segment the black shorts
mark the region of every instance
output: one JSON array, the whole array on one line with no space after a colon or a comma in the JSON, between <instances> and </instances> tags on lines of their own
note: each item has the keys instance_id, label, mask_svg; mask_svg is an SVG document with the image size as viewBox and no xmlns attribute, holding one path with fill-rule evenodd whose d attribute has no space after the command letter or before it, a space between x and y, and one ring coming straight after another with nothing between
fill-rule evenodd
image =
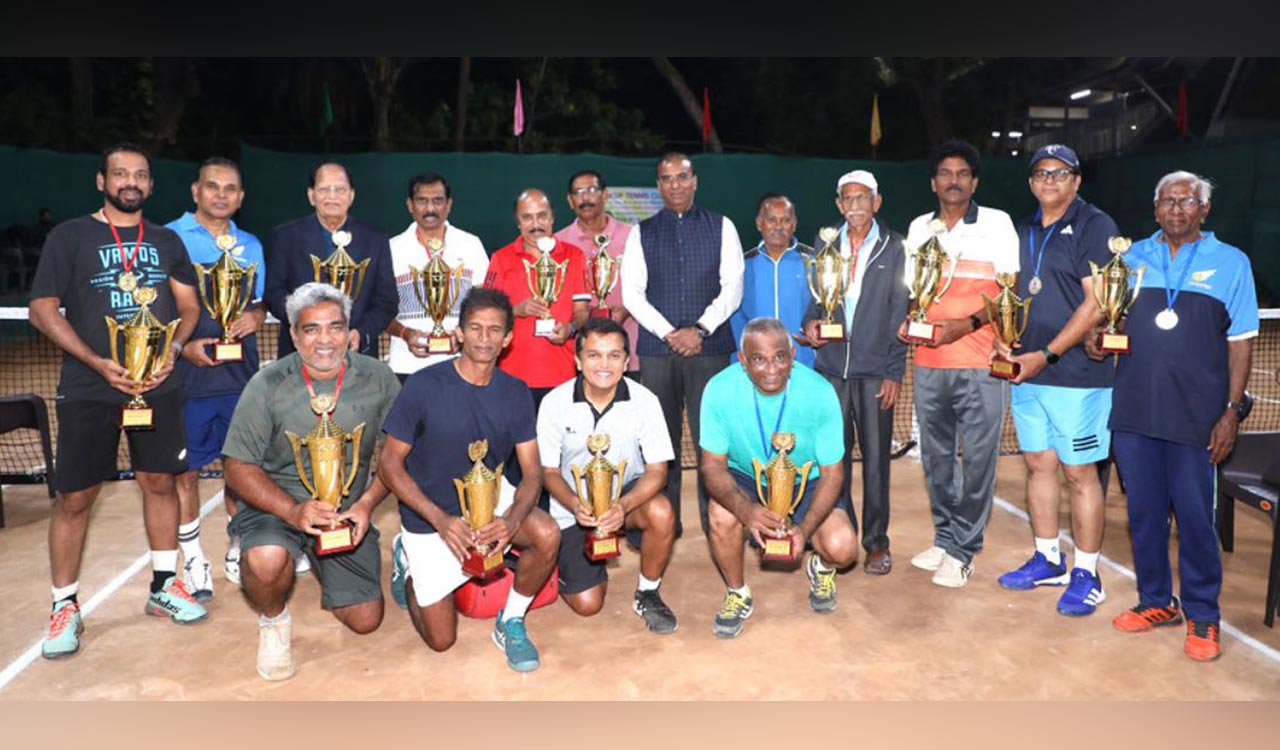
<instances>
[{"instance_id":1,"label":"black shorts","mask_svg":"<svg viewBox=\"0 0 1280 750\"><path fill-rule=\"evenodd\" d=\"M794 524L799 525L807 514L813 498L818 479L808 480L803 498L792 515L791 520ZM750 476L731 468L730 473L739 487L748 498L757 499L754 476ZM856 532L857 528L850 495L846 493L841 493L831 511L844 510L852 523ZM755 548L759 547L754 538L744 529L744 534L749 544ZM812 548L812 540L806 540L806 549Z\"/></svg>"},{"instance_id":2,"label":"black shorts","mask_svg":"<svg viewBox=\"0 0 1280 750\"><path fill-rule=\"evenodd\" d=\"M59 428L56 453L56 468L51 488L58 492L72 492L93 487L114 476L117 471L117 456L121 431L119 425L120 403L60 399L55 403ZM133 471L178 474L187 472L184 417L184 393L179 389L173 389L162 395L142 394L153 411L154 429L125 431Z\"/></svg>"},{"instance_id":3,"label":"black shorts","mask_svg":"<svg viewBox=\"0 0 1280 750\"><path fill-rule=\"evenodd\" d=\"M559 592L564 595L578 594L607 581L607 560L593 561L588 558L585 551L585 541L589 530L576 523L561 530L561 540L558 555L558 576Z\"/></svg>"}]
</instances>

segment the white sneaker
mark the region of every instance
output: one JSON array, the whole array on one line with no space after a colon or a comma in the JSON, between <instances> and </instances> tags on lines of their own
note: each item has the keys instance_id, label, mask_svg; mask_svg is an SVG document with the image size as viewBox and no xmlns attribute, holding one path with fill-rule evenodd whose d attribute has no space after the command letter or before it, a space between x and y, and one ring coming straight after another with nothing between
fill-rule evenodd
<instances>
[{"instance_id":1,"label":"white sneaker","mask_svg":"<svg viewBox=\"0 0 1280 750\"><path fill-rule=\"evenodd\" d=\"M211 563L204 557L194 557L184 561L183 580L186 586L196 601L202 603L210 601L214 596L211 567Z\"/></svg>"},{"instance_id":2,"label":"white sneaker","mask_svg":"<svg viewBox=\"0 0 1280 750\"><path fill-rule=\"evenodd\" d=\"M257 661L257 671L262 678L269 681L278 681L288 679L296 673L296 663L291 648L291 617L287 617L270 625L259 623L259 643Z\"/></svg>"},{"instance_id":3,"label":"white sneaker","mask_svg":"<svg viewBox=\"0 0 1280 750\"><path fill-rule=\"evenodd\" d=\"M910 561L913 566L928 571L937 571L942 562L943 558L946 554L942 548L937 546L932 546L912 557Z\"/></svg>"},{"instance_id":4,"label":"white sneaker","mask_svg":"<svg viewBox=\"0 0 1280 750\"><path fill-rule=\"evenodd\" d=\"M229 549L224 558L224 577L230 582L236 585L240 585L240 551L237 547L233 549Z\"/></svg>"},{"instance_id":5,"label":"white sneaker","mask_svg":"<svg viewBox=\"0 0 1280 750\"><path fill-rule=\"evenodd\" d=\"M304 552L295 557L295 576L300 576L308 574L311 572L312 568L309 558Z\"/></svg>"},{"instance_id":6,"label":"white sneaker","mask_svg":"<svg viewBox=\"0 0 1280 750\"><path fill-rule=\"evenodd\" d=\"M935 585L951 588L960 588L966 585L974 569L972 562L966 564L945 552L943 558L932 579Z\"/></svg>"}]
</instances>

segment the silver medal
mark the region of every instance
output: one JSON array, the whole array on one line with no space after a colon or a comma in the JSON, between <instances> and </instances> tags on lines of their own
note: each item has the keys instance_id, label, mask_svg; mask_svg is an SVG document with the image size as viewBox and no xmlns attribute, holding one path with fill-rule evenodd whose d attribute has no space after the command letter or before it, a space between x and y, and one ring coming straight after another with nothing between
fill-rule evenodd
<instances>
[{"instance_id":1,"label":"silver medal","mask_svg":"<svg viewBox=\"0 0 1280 750\"><path fill-rule=\"evenodd\" d=\"M1167 308L1156 315L1155 320L1156 325L1163 330L1171 330L1177 326L1179 321L1177 313L1172 308Z\"/></svg>"},{"instance_id":2,"label":"silver medal","mask_svg":"<svg viewBox=\"0 0 1280 750\"><path fill-rule=\"evenodd\" d=\"M1042 283L1040 278L1038 275L1032 277L1028 284L1028 291L1031 295L1035 295L1039 294L1042 288Z\"/></svg>"}]
</instances>

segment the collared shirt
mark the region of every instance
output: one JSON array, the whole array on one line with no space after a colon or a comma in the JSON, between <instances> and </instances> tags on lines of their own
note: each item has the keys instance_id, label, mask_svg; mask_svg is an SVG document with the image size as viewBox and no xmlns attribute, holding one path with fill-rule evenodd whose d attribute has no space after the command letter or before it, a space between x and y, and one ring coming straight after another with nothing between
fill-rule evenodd
<instances>
[{"instance_id":1,"label":"collared shirt","mask_svg":"<svg viewBox=\"0 0 1280 750\"><path fill-rule=\"evenodd\" d=\"M435 323L429 316L413 290L410 268L422 269L428 261L427 252L419 239L416 223L411 223L406 230L390 239L390 248L399 302L398 321L403 325L430 333ZM462 278L458 295L443 322L445 330L451 333L457 324L461 300L473 286L481 285L487 274L489 258L479 237L446 222L442 251L444 260L452 269L462 265ZM393 336L390 340L390 366L394 372L405 374L411 373L431 364L449 359L457 355L433 354L420 358L413 355L402 338Z\"/></svg>"},{"instance_id":2,"label":"collared shirt","mask_svg":"<svg viewBox=\"0 0 1280 750\"><path fill-rule=\"evenodd\" d=\"M857 258L851 281L846 290L844 308L846 330L851 329L853 319L861 293L867 267L871 253L880 237L879 225L877 221L872 220L870 229L857 250ZM846 258L851 257L854 251L850 246L848 225L847 221L840 226L840 251L842 256Z\"/></svg>"},{"instance_id":3,"label":"collared shirt","mask_svg":"<svg viewBox=\"0 0 1280 750\"><path fill-rule=\"evenodd\" d=\"M605 213L605 224L603 232L611 239L606 252L616 260L622 258L628 238L632 233L634 225L616 219ZM593 235L588 236L576 219L555 234L556 238L581 248L586 258L593 258L597 251ZM630 351L630 357L627 367L629 371L639 371L639 360L637 346L639 325L634 316L629 316L623 325L628 334ZM617 281L606 299L607 305L612 308L624 306L622 296L621 277L621 267L619 266ZM592 305L597 304L593 292ZM594 291L588 287L589 293Z\"/></svg>"},{"instance_id":4,"label":"collared shirt","mask_svg":"<svg viewBox=\"0 0 1280 750\"><path fill-rule=\"evenodd\" d=\"M642 476L647 464L665 463L675 457L660 403L653 393L637 382L624 377L619 381L613 401L599 413L586 398L581 374L573 380L556 387L544 397L538 412L537 431L540 456L544 467L560 469L563 479L579 494L572 471L574 465L581 469L595 456L587 449L587 437L596 432L610 436L610 447L603 454L615 466L625 459L626 465L620 480L622 486ZM566 508L553 496L550 503L550 513L562 530L576 524L574 509Z\"/></svg>"},{"instance_id":5,"label":"collared shirt","mask_svg":"<svg viewBox=\"0 0 1280 750\"><path fill-rule=\"evenodd\" d=\"M999 292L995 273L1017 273L1019 269L1019 241L1010 216L1001 210L979 206L971 201L966 215L951 229L942 233L939 240L950 261L943 269L938 291L946 290L926 311L927 320L963 319L983 309L982 293L993 299ZM952 343L937 347L917 346L914 354L916 366L948 369L988 367L994 336L989 325L984 325ZM935 211L919 216L911 222L904 248L908 254L905 266L906 280L911 278L914 266L910 253L933 236L928 224L939 214Z\"/></svg>"},{"instance_id":6,"label":"collared shirt","mask_svg":"<svg viewBox=\"0 0 1280 750\"><path fill-rule=\"evenodd\" d=\"M813 256L813 249L798 242L793 236L791 246L784 250L777 260L773 259L764 248L763 242L745 254L742 302L730 319L735 350L747 323L758 316L779 318L791 333L801 333L804 314L808 308L811 297L806 276L805 258ZM813 347L794 341L796 361L812 367L814 360Z\"/></svg>"}]
</instances>

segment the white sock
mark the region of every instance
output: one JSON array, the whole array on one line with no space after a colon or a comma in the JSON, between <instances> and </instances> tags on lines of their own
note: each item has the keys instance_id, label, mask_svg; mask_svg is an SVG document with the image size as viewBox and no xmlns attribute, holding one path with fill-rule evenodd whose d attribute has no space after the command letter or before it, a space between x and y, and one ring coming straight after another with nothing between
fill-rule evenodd
<instances>
[{"instance_id":1,"label":"white sock","mask_svg":"<svg viewBox=\"0 0 1280 750\"><path fill-rule=\"evenodd\" d=\"M1062 560L1059 542L1058 538L1043 539L1036 536L1035 541L1036 551L1040 552L1050 563L1056 565L1060 564Z\"/></svg>"},{"instance_id":2,"label":"white sock","mask_svg":"<svg viewBox=\"0 0 1280 750\"><path fill-rule=\"evenodd\" d=\"M172 573L176 572L177 566L178 550L150 550L153 571L158 572L165 572Z\"/></svg>"},{"instance_id":3,"label":"white sock","mask_svg":"<svg viewBox=\"0 0 1280 750\"><path fill-rule=\"evenodd\" d=\"M519 594L513 588L510 592L503 611L502 622L515 618L523 618L527 612L532 601L533 597Z\"/></svg>"},{"instance_id":4,"label":"white sock","mask_svg":"<svg viewBox=\"0 0 1280 750\"><path fill-rule=\"evenodd\" d=\"M197 557L204 558L199 538L200 522L198 518L189 523L180 525L178 529L178 542L185 562Z\"/></svg>"},{"instance_id":5,"label":"white sock","mask_svg":"<svg viewBox=\"0 0 1280 750\"><path fill-rule=\"evenodd\" d=\"M745 598L751 598L751 593L750 586L744 583L743 587L737 588L729 588L728 592L735 593Z\"/></svg>"},{"instance_id":6,"label":"white sock","mask_svg":"<svg viewBox=\"0 0 1280 750\"><path fill-rule=\"evenodd\" d=\"M52 587L52 601L56 603L71 596L78 594L78 581L74 581L66 587Z\"/></svg>"},{"instance_id":7,"label":"white sock","mask_svg":"<svg viewBox=\"0 0 1280 750\"><path fill-rule=\"evenodd\" d=\"M237 535L231 535L228 550L228 555L234 559L238 559L240 556L240 537Z\"/></svg>"},{"instance_id":8,"label":"white sock","mask_svg":"<svg viewBox=\"0 0 1280 750\"><path fill-rule=\"evenodd\" d=\"M290 613L287 606L277 615L273 617L269 617L263 614L260 614L259 622L260 626L269 626L290 620Z\"/></svg>"},{"instance_id":9,"label":"white sock","mask_svg":"<svg viewBox=\"0 0 1280 750\"><path fill-rule=\"evenodd\" d=\"M819 572L829 572L833 569L826 565L821 558L821 557L815 554L814 557L814 561L815 569Z\"/></svg>"},{"instance_id":10,"label":"white sock","mask_svg":"<svg viewBox=\"0 0 1280 750\"><path fill-rule=\"evenodd\" d=\"M1085 552L1077 548L1074 557L1074 567L1088 571L1091 574L1096 575L1097 562L1101 552Z\"/></svg>"},{"instance_id":11,"label":"white sock","mask_svg":"<svg viewBox=\"0 0 1280 750\"><path fill-rule=\"evenodd\" d=\"M661 579L653 580L648 579L641 573L638 578L638 582L637 591L647 591L656 590L660 587Z\"/></svg>"}]
</instances>

